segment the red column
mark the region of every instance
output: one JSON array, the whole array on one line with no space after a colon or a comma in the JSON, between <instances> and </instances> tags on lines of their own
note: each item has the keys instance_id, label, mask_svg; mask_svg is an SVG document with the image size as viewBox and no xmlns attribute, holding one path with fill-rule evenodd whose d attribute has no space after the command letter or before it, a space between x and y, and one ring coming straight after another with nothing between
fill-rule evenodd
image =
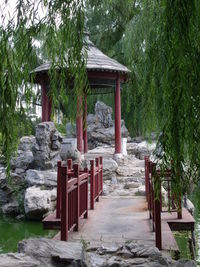
<instances>
[{"instance_id":1,"label":"red column","mask_svg":"<svg viewBox=\"0 0 200 267\"><path fill-rule=\"evenodd\" d=\"M45 80L42 80L41 86L42 90L42 122L49 121L50 121L51 113L52 103L48 96L47 95L47 86Z\"/></svg>"},{"instance_id":2,"label":"red column","mask_svg":"<svg viewBox=\"0 0 200 267\"><path fill-rule=\"evenodd\" d=\"M84 105L84 119L83 117L84 124L83 131L84 147L84 153L87 153L88 151L88 143L87 128L87 97L85 94Z\"/></svg>"},{"instance_id":3,"label":"red column","mask_svg":"<svg viewBox=\"0 0 200 267\"><path fill-rule=\"evenodd\" d=\"M115 98L115 153L121 153L121 108L120 91L120 79L119 75L118 75L116 83Z\"/></svg>"},{"instance_id":4,"label":"red column","mask_svg":"<svg viewBox=\"0 0 200 267\"><path fill-rule=\"evenodd\" d=\"M82 154L83 148L83 130L82 113L82 97L80 96L78 96L77 103L77 117L76 121L77 135L77 148Z\"/></svg>"}]
</instances>

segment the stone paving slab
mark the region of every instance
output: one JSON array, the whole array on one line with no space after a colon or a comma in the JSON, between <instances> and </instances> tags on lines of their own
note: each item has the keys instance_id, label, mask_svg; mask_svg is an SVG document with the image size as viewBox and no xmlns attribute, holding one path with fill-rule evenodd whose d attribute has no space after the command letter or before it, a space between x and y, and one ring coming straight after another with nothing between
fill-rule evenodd
<instances>
[{"instance_id":1,"label":"stone paving slab","mask_svg":"<svg viewBox=\"0 0 200 267\"><path fill-rule=\"evenodd\" d=\"M154 245L155 241L154 234L151 230L150 227L145 199L144 197L120 198L106 198L102 197L99 202L95 204L95 210L89 211L89 217L86 221L85 219L83 224L80 228L80 232L74 232L68 236L70 240L78 240L95 241L112 242L116 243L131 240L141 240L145 241Z\"/></svg>"}]
</instances>

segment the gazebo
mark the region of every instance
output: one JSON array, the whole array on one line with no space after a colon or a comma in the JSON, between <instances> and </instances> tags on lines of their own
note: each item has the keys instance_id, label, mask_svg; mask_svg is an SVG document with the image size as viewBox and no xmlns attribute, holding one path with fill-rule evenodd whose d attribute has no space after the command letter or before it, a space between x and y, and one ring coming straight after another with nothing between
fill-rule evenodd
<instances>
[{"instance_id":1,"label":"gazebo","mask_svg":"<svg viewBox=\"0 0 200 267\"><path fill-rule=\"evenodd\" d=\"M127 82L127 75L129 72L128 68L115 60L107 56L98 49L89 39L89 35L87 33L85 40L88 54L86 67L87 71L88 78L90 90L90 94L94 94L99 93L97 94L115 92L115 154L121 154L122 150L121 137L121 101L120 96L121 84ZM47 62L34 69L34 70L31 72L35 74L34 78L34 82L41 85L42 93L42 122L50 121L52 104L51 100L48 96L49 80L48 72L51 66L51 62ZM82 153L87 153L88 151L87 126L83 127L83 117L86 122L87 116L87 95L85 95L84 100L84 113L80 110L82 106L82 97L79 97L77 103L77 116L76 120L77 136L77 149Z\"/></svg>"}]
</instances>

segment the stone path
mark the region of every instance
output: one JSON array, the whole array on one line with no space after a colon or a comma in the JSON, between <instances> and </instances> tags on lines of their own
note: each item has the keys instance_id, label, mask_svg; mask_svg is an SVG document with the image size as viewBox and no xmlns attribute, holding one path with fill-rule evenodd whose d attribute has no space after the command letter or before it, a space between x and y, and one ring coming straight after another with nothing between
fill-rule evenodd
<instances>
[{"instance_id":1,"label":"stone path","mask_svg":"<svg viewBox=\"0 0 200 267\"><path fill-rule=\"evenodd\" d=\"M141 196L139 197L126 198L124 197L108 198L102 197L99 202L95 204L95 210L89 212L89 218L85 220L79 232L73 233L69 236L71 241L79 240L83 240L91 242L104 242L119 243L131 240L137 241L143 243L154 246L155 242L154 235L150 228L148 217L148 212L146 206L145 198Z\"/></svg>"}]
</instances>

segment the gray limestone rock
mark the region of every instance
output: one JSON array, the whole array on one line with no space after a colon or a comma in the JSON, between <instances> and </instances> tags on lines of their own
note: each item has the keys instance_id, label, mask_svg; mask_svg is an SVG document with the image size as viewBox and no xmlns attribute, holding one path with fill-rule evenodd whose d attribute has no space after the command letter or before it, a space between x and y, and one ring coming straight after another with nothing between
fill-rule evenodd
<instances>
[{"instance_id":1,"label":"gray limestone rock","mask_svg":"<svg viewBox=\"0 0 200 267\"><path fill-rule=\"evenodd\" d=\"M57 241L49 239L44 238L40 238L38 239L29 239L21 241L18 246L18 250L20 253L24 253L29 256L40 261L43 264L47 264L43 266L71 266L82 267L86 266L84 258L84 254L82 244L78 242L69 242Z\"/></svg>"},{"instance_id":2,"label":"gray limestone rock","mask_svg":"<svg viewBox=\"0 0 200 267\"><path fill-rule=\"evenodd\" d=\"M11 167L13 170L17 168L20 169L18 168L25 170L26 170L31 167L33 166L33 162L34 160L32 151L28 150L29 151L18 150L17 152L17 156L12 157L11 162Z\"/></svg>"},{"instance_id":3,"label":"gray limestone rock","mask_svg":"<svg viewBox=\"0 0 200 267\"><path fill-rule=\"evenodd\" d=\"M98 100L95 106L95 115L91 114L88 115L87 120L88 128L87 126L88 134L88 142L90 149L96 147L100 144L109 144L109 145L114 143L115 137L114 121L112 119L112 108L108 106L104 103ZM121 120L121 136L127 138L129 135L128 131L123 120Z\"/></svg>"},{"instance_id":4,"label":"gray limestone rock","mask_svg":"<svg viewBox=\"0 0 200 267\"><path fill-rule=\"evenodd\" d=\"M108 179L112 179L113 175L117 173L116 172L118 168L118 164L112 159L105 159L104 157L103 162L103 176L104 180Z\"/></svg>"},{"instance_id":5,"label":"gray limestone rock","mask_svg":"<svg viewBox=\"0 0 200 267\"><path fill-rule=\"evenodd\" d=\"M27 218L34 220L41 220L44 214L48 212L53 210L55 208L56 190L57 189L49 190L42 190L37 187L33 186L28 188L27 188L25 192L24 203L24 208Z\"/></svg>"},{"instance_id":6,"label":"gray limestone rock","mask_svg":"<svg viewBox=\"0 0 200 267\"><path fill-rule=\"evenodd\" d=\"M32 258L31 257L26 255L22 253L10 253L6 254L0 254L0 267L41 267L41 263L37 260Z\"/></svg>"},{"instance_id":7,"label":"gray limestone rock","mask_svg":"<svg viewBox=\"0 0 200 267\"><path fill-rule=\"evenodd\" d=\"M19 147L18 145L18 150L25 151L30 151L32 150L32 146L35 145L36 141L36 140L35 136L23 136L20 140Z\"/></svg>"},{"instance_id":8,"label":"gray limestone rock","mask_svg":"<svg viewBox=\"0 0 200 267\"><path fill-rule=\"evenodd\" d=\"M182 259L178 260L175 264L175 267L196 267L197 265L197 263L195 261L186 259Z\"/></svg>"},{"instance_id":9,"label":"gray limestone rock","mask_svg":"<svg viewBox=\"0 0 200 267\"><path fill-rule=\"evenodd\" d=\"M2 210L3 214L4 214L12 216L17 215L20 213L19 203L15 200L12 201L2 206Z\"/></svg>"},{"instance_id":10,"label":"gray limestone rock","mask_svg":"<svg viewBox=\"0 0 200 267\"><path fill-rule=\"evenodd\" d=\"M95 112L96 116L98 119L98 120L104 128L109 128L112 120L112 109L111 107L106 105L106 104L100 101L97 101L95 105Z\"/></svg>"},{"instance_id":11,"label":"gray limestone rock","mask_svg":"<svg viewBox=\"0 0 200 267\"><path fill-rule=\"evenodd\" d=\"M29 186L37 185L38 186L44 186L48 188L49 187L56 187L57 185L57 172L55 171L41 171L33 169L28 169L26 173L25 179L27 182Z\"/></svg>"},{"instance_id":12,"label":"gray limestone rock","mask_svg":"<svg viewBox=\"0 0 200 267\"><path fill-rule=\"evenodd\" d=\"M61 159L60 156L60 146L61 148L62 137L58 131L57 131L53 122L41 122L43 123L39 123L36 127L36 132L35 136L36 140L36 144L32 146L32 150L34 158L34 166L43 170L50 169L54 168L57 164L57 161Z\"/></svg>"}]
</instances>

